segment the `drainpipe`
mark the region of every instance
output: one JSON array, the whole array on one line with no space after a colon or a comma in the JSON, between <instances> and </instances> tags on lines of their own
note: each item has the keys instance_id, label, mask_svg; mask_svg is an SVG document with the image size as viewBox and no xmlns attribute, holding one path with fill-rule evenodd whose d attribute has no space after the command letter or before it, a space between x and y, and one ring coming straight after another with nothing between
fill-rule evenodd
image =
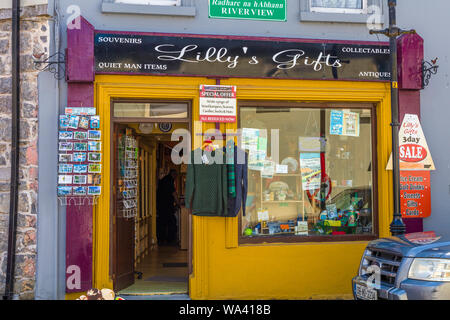
<instances>
[{"instance_id":1,"label":"drainpipe","mask_svg":"<svg viewBox=\"0 0 450 320\"><path fill-rule=\"evenodd\" d=\"M7 268L6 273L6 279L4 300L9 300L13 299L14 287L15 256L16 244L17 219L18 203L19 167L19 151L20 107L20 67L19 63L20 51L20 0L12 0L12 32L11 36L12 68L12 122L11 127L12 131L11 146L11 172L10 195L9 229L8 234Z\"/></svg>"}]
</instances>

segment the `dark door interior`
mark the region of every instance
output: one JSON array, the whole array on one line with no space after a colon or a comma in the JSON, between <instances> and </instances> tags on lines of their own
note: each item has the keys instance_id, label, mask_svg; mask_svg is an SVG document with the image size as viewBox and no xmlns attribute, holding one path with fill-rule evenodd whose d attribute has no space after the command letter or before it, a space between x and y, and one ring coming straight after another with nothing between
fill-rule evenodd
<instances>
[{"instance_id":1,"label":"dark door interior","mask_svg":"<svg viewBox=\"0 0 450 320\"><path fill-rule=\"evenodd\" d=\"M122 191L124 187L124 180L121 171L121 159L123 159L123 138L125 134L125 126L119 124L115 124L114 129L114 189L114 224L115 228L114 251L115 255L114 264L114 290L119 291L133 284L134 282L134 255L135 225L134 218L127 218L123 216Z\"/></svg>"}]
</instances>

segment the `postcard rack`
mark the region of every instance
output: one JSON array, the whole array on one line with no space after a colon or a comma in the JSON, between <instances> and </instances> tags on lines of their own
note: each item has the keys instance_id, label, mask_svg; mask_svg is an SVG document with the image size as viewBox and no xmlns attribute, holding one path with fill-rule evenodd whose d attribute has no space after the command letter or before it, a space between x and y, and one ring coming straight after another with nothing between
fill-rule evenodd
<instances>
[{"instance_id":1,"label":"postcard rack","mask_svg":"<svg viewBox=\"0 0 450 320\"><path fill-rule=\"evenodd\" d=\"M97 204L99 196L58 196L59 205L62 206L67 206L71 205L78 206L92 206Z\"/></svg>"},{"instance_id":2,"label":"postcard rack","mask_svg":"<svg viewBox=\"0 0 450 320\"><path fill-rule=\"evenodd\" d=\"M101 144L100 116L96 115L96 108L66 108L65 114L59 116L58 167L58 178L57 195L60 205L65 206L73 205L78 206L91 205L95 205L101 193L102 151Z\"/></svg>"},{"instance_id":3,"label":"postcard rack","mask_svg":"<svg viewBox=\"0 0 450 320\"><path fill-rule=\"evenodd\" d=\"M128 128L126 134L121 137L121 142L119 146L119 170L120 190L120 203L118 215L122 218L129 219L135 218L137 216L138 204L138 173L137 150L137 141Z\"/></svg>"}]
</instances>

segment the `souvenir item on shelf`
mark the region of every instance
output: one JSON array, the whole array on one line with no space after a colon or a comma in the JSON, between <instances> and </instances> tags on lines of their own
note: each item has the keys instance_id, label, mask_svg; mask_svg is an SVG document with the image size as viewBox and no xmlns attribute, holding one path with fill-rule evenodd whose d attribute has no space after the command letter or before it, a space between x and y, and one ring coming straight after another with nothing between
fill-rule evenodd
<instances>
[{"instance_id":1,"label":"souvenir item on shelf","mask_svg":"<svg viewBox=\"0 0 450 320\"><path fill-rule=\"evenodd\" d=\"M83 196L87 194L87 188L83 186L75 186L77 187L73 187L73 195Z\"/></svg>"},{"instance_id":2,"label":"souvenir item on shelf","mask_svg":"<svg viewBox=\"0 0 450 320\"><path fill-rule=\"evenodd\" d=\"M283 191L287 191L289 190L289 186L286 182L280 181L276 181L271 183L270 182L269 189L271 192Z\"/></svg>"},{"instance_id":3,"label":"souvenir item on shelf","mask_svg":"<svg viewBox=\"0 0 450 320\"><path fill-rule=\"evenodd\" d=\"M80 117L79 126L79 128L86 129L90 128L89 127L89 117L85 116L81 116L83 117Z\"/></svg>"},{"instance_id":4,"label":"souvenir item on shelf","mask_svg":"<svg viewBox=\"0 0 450 320\"><path fill-rule=\"evenodd\" d=\"M86 184L87 182L87 176L85 175L74 175L73 178L73 184Z\"/></svg>"},{"instance_id":5,"label":"souvenir item on shelf","mask_svg":"<svg viewBox=\"0 0 450 320\"><path fill-rule=\"evenodd\" d=\"M73 149L73 143L71 142L59 142L59 151L72 151Z\"/></svg>"},{"instance_id":6,"label":"souvenir item on shelf","mask_svg":"<svg viewBox=\"0 0 450 320\"><path fill-rule=\"evenodd\" d=\"M285 191L279 191L277 194L277 198L279 201L283 201L286 200L287 194Z\"/></svg>"},{"instance_id":7,"label":"souvenir item on shelf","mask_svg":"<svg viewBox=\"0 0 450 320\"><path fill-rule=\"evenodd\" d=\"M90 128L92 129L96 129L100 128L100 116L91 116L90 123Z\"/></svg>"},{"instance_id":8,"label":"souvenir item on shelf","mask_svg":"<svg viewBox=\"0 0 450 320\"><path fill-rule=\"evenodd\" d=\"M83 142L75 142L73 146L73 150L76 151L87 151L87 143Z\"/></svg>"},{"instance_id":9,"label":"souvenir item on shelf","mask_svg":"<svg viewBox=\"0 0 450 320\"><path fill-rule=\"evenodd\" d=\"M72 173L73 167L73 165L69 164L61 164L60 163L58 172L61 173Z\"/></svg>"},{"instance_id":10,"label":"souvenir item on shelf","mask_svg":"<svg viewBox=\"0 0 450 320\"><path fill-rule=\"evenodd\" d=\"M59 162L72 162L72 154L59 154Z\"/></svg>"},{"instance_id":11,"label":"souvenir item on shelf","mask_svg":"<svg viewBox=\"0 0 450 320\"><path fill-rule=\"evenodd\" d=\"M288 167L288 171L289 173L293 173L297 172L298 168L298 164L297 160L291 157L288 157L283 160L282 159L281 165L287 165Z\"/></svg>"},{"instance_id":12,"label":"souvenir item on shelf","mask_svg":"<svg viewBox=\"0 0 450 320\"><path fill-rule=\"evenodd\" d=\"M72 175L59 175L58 178L58 184L72 184Z\"/></svg>"},{"instance_id":13,"label":"souvenir item on shelf","mask_svg":"<svg viewBox=\"0 0 450 320\"><path fill-rule=\"evenodd\" d=\"M101 162L101 153L97 153L91 152L89 153L88 154L88 161L91 162Z\"/></svg>"},{"instance_id":14,"label":"souvenir item on shelf","mask_svg":"<svg viewBox=\"0 0 450 320\"><path fill-rule=\"evenodd\" d=\"M75 164L73 167L73 172L76 173L87 173L87 165L81 164Z\"/></svg>"},{"instance_id":15,"label":"souvenir item on shelf","mask_svg":"<svg viewBox=\"0 0 450 320\"><path fill-rule=\"evenodd\" d=\"M60 115L60 119L59 123L60 129L65 129L69 128L69 116L65 115Z\"/></svg>"},{"instance_id":16,"label":"souvenir item on shelf","mask_svg":"<svg viewBox=\"0 0 450 320\"><path fill-rule=\"evenodd\" d=\"M87 133L85 132L79 131L75 131L74 134L74 139L77 140L86 140L87 138Z\"/></svg>"},{"instance_id":17,"label":"souvenir item on shelf","mask_svg":"<svg viewBox=\"0 0 450 320\"><path fill-rule=\"evenodd\" d=\"M82 152L78 153L73 153L73 162L85 162L86 160L86 153Z\"/></svg>"},{"instance_id":18,"label":"souvenir item on shelf","mask_svg":"<svg viewBox=\"0 0 450 320\"><path fill-rule=\"evenodd\" d=\"M328 219L328 216L327 211L322 211L319 218L323 221Z\"/></svg>"},{"instance_id":19,"label":"souvenir item on shelf","mask_svg":"<svg viewBox=\"0 0 450 320\"><path fill-rule=\"evenodd\" d=\"M67 196L72 194L72 187L68 186L58 186L58 193L57 191L59 197L60 196Z\"/></svg>"},{"instance_id":20,"label":"souvenir item on shelf","mask_svg":"<svg viewBox=\"0 0 450 320\"><path fill-rule=\"evenodd\" d=\"M89 164L89 167L88 172L91 173L101 173L101 164Z\"/></svg>"},{"instance_id":21,"label":"souvenir item on shelf","mask_svg":"<svg viewBox=\"0 0 450 320\"><path fill-rule=\"evenodd\" d=\"M88 132L88 136L89 140L101 140L101 131L97 130L89 130Z\"/></svg>"},{"instance_id":22,"label":"souvenir item on shelf","mask_svg":"<svg viewBox=\"0 0 450 320\"><path fill-rule=\"evenodd\" d=\"M69 140L73 139L73 132L71 131L59 131L59 139L62 140Z\"/></svg>"},{"instance_id":23,"label":"souvenir item on shelf","mask_svg":"<svg viewBox=\"0 0 450 320\"><path fill-rule=\"evenodd\" d=\"M244 235L247 236L251 236L252 234L253 233L251 228L246 228L244 232Z\"/></svg>"},{"instance_id":24,"label":"souvenir item on shelf","mask_svg":"<svg viewBox=\"0 0 450 320\"><path fill-rule=\"evenodd\" d=\"M79 125L79 123L80 117L78 116L69 116L69 121L68 128L74 129L78 129Z\"/></svg>"},{"instance_id":25,"label":"souvenir item on shelf","mask_svg":"<svg viewBox=\"0 0 450 320\"><path fill-rule=\"evenodd\" d=\"M89 141L88 144L88 151L101 151L101 142L93 141Z\"/></svg>"},{"instance_id":26,"label":"souvenir item on shelf","mask_svg":"<svg viewBox=\"0 0 450 320\"><path fill-rule=\"evenodd\" d=\"M88 189L88 195L100 195L101 191L101 187L99 186L89 186Z\"/></svg>"}]
</instances>

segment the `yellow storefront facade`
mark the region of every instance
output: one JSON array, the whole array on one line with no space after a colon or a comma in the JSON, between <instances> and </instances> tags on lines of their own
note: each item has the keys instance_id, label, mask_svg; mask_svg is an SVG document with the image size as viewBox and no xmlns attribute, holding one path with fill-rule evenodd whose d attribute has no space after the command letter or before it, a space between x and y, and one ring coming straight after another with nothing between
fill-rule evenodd
<instances>
[{"instance_id":1,"label":"yellow storefront facade","mask_svg":"<svg viewBox=\"0 0 450 320\"><path fill-rule=\"evenodd\" d=\"M266 242L254 243L243 243L240 239L240 216L233 218L192 216L192 271L189 277L189 298L195 299L321 299L352 298L351 279L356 275L361 257L369 240L337 241ZM103 153L102 166L103 170L102 193L94 207L93 222L93 288L113 288L111 244L112 182L112 148L111 101L116 99L171 100L190 101L192 132L198 133L214 127L214 123L199 123L199 85L215 85L217 80L205 77L158 76L148 75L97 75L94 84L94 103L101 120ZM219 84L236 86L238 104L249 102L272 102L369 103L375 105L376 143L373 147L378 168L374 185L378 186L375 206L378 212L375 216L378 233L374 238L389 236L389 224L392 219L392 173L385 169L391 148L391 123L390 88L389 82L263 79L223 78ZM192 134L192 149L200 147L202 137ZM238 123L222 124L220 128L223 133L228 129L237 129Z\"/></svg>"}]
</instances>

